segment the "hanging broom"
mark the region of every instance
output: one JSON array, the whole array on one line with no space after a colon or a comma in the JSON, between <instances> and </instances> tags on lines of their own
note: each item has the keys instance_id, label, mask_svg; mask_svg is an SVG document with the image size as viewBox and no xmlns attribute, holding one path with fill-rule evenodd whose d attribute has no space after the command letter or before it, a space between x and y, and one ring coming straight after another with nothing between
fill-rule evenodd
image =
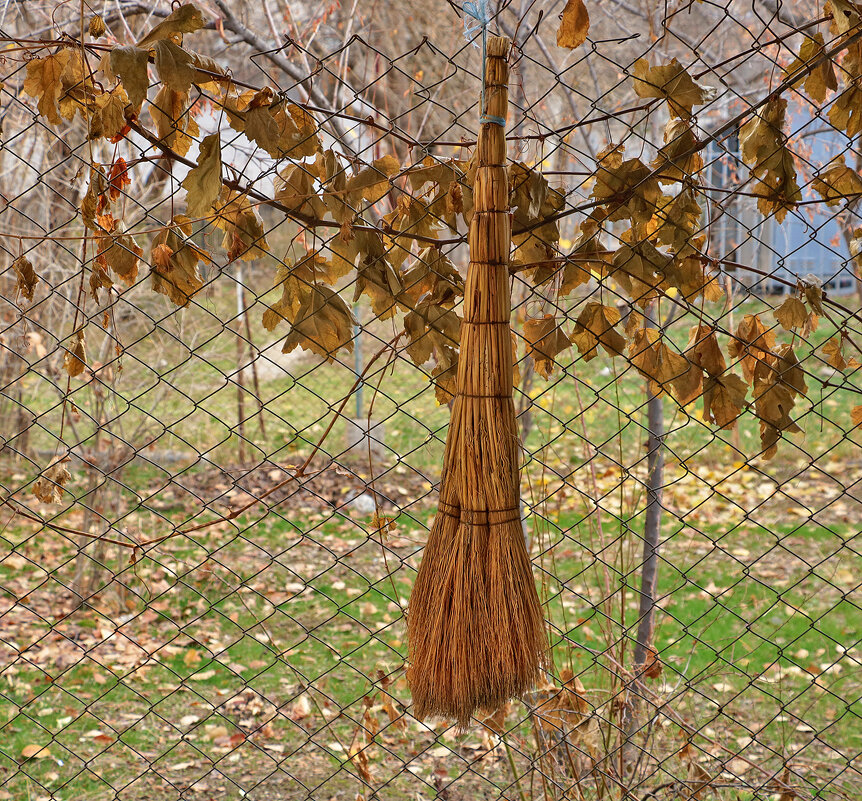
<instances>
[{"instance_id":1,"label":"hanging broom","mask_svg":"<svg viewBox=\"0 0 862 801\"><path fill-rule=\"evenodd\" d=\"M408 616L409 676L416 716L438 715L456 719L463 727L477 710L492 712L508 699L528 691L536 682L546 646L543 617L526 549L520 513L519 442L512 392L513 360L510 320L509 256L511 239L506 164L505 120L508 103L508 37L489 37L487 43L483 108L477 147L473 213L469 234L470 261L466 282L456 390L445 451L439 505L411 597Z\"/></svg>"}]
</instances>

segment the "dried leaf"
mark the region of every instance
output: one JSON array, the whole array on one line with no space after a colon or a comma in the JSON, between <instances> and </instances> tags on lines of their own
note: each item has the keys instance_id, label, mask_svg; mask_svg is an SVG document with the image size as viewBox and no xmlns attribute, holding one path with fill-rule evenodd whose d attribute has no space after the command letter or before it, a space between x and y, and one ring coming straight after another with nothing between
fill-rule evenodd
<instances>
[{"instance_id":1,"label":"dried leaf","mask_svg":"<svg viewBox=\"0 0 862 801\"><path fill-rule=\"evenodd\" d=\"M763 107L756 110L751 118L740 129L739 135L742 159L749 166L755 179L754 194L759 197L758 208L765 216L774 212L778 222L782 222L788 210L793 208L801 198L801 191L797 183L792 155L785 145L784 125L787 101L782 98L773 98Z\"/></svg>"},{"instance_id":2,"label":"dried leaf","mask_svg":"<svg viewBox=\"0 0 862 801\"><path fill-rule=\"evenodd\" d=\"M410 341L406 351L416 366L425 365L433 356L438 363L442 357L445 361L444 351L457 349L460 339L461 320L452 309L440 306L425 300L404 316L404 327Z\"/></svg>"},{"instance_id":3,"label":"dried leaf","mask_svg":"<svg viewBox=\"0 0 862 801\"><path fill-rule=\"evenodd\" d=\"M697 84L675 57L667 64L650 67L647 59L641 58L633 66L634 88L637 95L643 98L663 98L667 100L671 113L678 117L687 118L691 116L693 106L702 105L710 101L715 95L714 89Z\"/></svg>"},{"instance_id":4,"label":"dried leaf","mask_svg":"<svg viewBox=\"0 0 862 801\"><path fill-rule=\"evenodd\" d=\"M823 295L822 282L820 278L812 273L808 273L800 279L806 299L814 315L825 316L825 311L822 304Z\"/></svg>"},{"instance_id":5,"label":"dried leaf","mask_svg":"<svg viewBox=\"0 0 862 801\"><path fill-rule=\"evenodd\" d=\"M690 362L683 356L680 365L684 363L688 366L682 373L672 380L672 395L681 406L686 406L701 396L703 392L704 378L703 370Z\"/></svg>"},{"instance_id":6,"label":"dried leaf","mask_svg":"<svg viewBox=\"0 0 862 801\"><path fill-rule=\"evenodd\" d=\"M633 246L625 243L615 252L612 263L613 270L610 274L628 294L631 299L644 309L657 294L656 290L664 282L667 271L673 260L671 256L663 254L648 240L641 240Z\"/></svg>"},{"instance_id":7,"label":"dried leaf","mask_svg":"<svg viewBox=\"0 0 862 801\"><path fill-rule=\"evenodd\" d=\"M107 31L105 23L101 16L95 15L90 18L88 26L88 34L94 38L99 38L104 35Z\"/></svg>"},{"instance_id":8,"label":"dried leaf","mask_svg":"<svg viewBox=\"0 0 862 801\"><path fill-rule=\"evenodd\" d=\"M458 351L451 348L442 348L437 355L437 365L432 369L431 377L435 387L435 395L438 405L444 405L450 403L454 398L457 386L456 376L457 378Z\"/></svg>"},{"instance_id":9,"label":"dried leaf","mask_svg":"<svg viewBox=\"0 0 862 801\"><path fill-rule=\"evenodd\" d=\"M151 257L152 264L151 273L153 291L166 295L172 302L181 307L187 305L190 299L204 284L197 267L198 262L211 263L211 259L190 240L193 232L191 221L185 215L177 215L172 219L173 226L167 226L154 238Z\"/></svg>"},{"instance_id":10,"label":"dried leaf","mask_svg":"<svg viewBox=\"0 0 862 801\"><path fill-rule=\"evenodd\" d=\"M325 190L322 200L335 221L343 225L349 225L355 217L356 211L346 201L346 192L347 174L339 156L332 149L318 154L314 164L319 179ZM396 209L392 214L396 215L400 209Z\"/></svg>"},{"instance_id":11,"label":"dried leaf","mask_svg":"<svg viewBox=\"0 0 862 801\"><path fill-rule=\"evenodd\" d=\"M860 12L858 6L849 0L829 0L824 6L824 14L833 16L830 25L830 32L834 35L843 34L858 26L860 22Z\"/></svg>"},{"instance_id":12,"label":"dried leaf","mask_svg":"<svg viewBox=\"0 0 862 801\"><path fill-rule=\"evenodd\" d=\"M221 193L217 202L217 215L215 219L215 225L224 232L222 246L227 252L228 259L232 261L238 258L250 260L264 256L268 248L262 221L248 199L247 195L235 191L226 186L222 186Z\"/></svg>"},{"instance_id":13,"label":"dried leaf","mask_svg":"<svg viewBox=\"0 0 862 801\"><path fill-rule=\"evenodd\" d=\"M375 244L366 250L360 250L361 258L357 269L353 300L355 302L364 294L370 298L373 313L378 319L385 320L393 317L399 308L403 308L400 298L403 288L400 277L389 262L384 251L381 240L374 234L362 230L357 237Z\"/></svg>"},{"instance_id":14,"label":"dried leaf","mask_svg":"<svg viewBox=\"0 0 862 801\"><path fill-rule=\"evenodd\" d=\"M838 370L843 370L847 368L848 364L843 354L843 337L836 335L823 344L820 350L821 355L826 358L827 363L834 368Z\"/></svg>"},{"instance_id":15,"label":"dried leaf","mask_svg":"<svg viewBox=\"0 0 862 801\"><path fill-rule=\"evenodd\" d=\"M66 90L63 80L69 66L71 55L69 49L63 47L59 52L47 56L43 58L33 59L28 62L26 68L27 76L23 84L23 91L38 100L37 107L40 114L46 118L48 122L55 125L60 124L61 120L58 102Z\"/></svg>"},{"instance_id":16,"label":"dried leaf","mask_svg":"<svg viewBox=\"0 0 862 801\"><path fill-rule=\"evenodd\" d=\"M72 348L66 351L64 358L64 368L70 377L75 377L81 374L86 369L85 340L83 329L76 333L75 342Z\"/></svg>"},{"instance_id":17,"label":"dried leaf","mask_svg":"<svg viewBox=\"0 0 862 801\"><path fill-rule=\"evenodd\" d=\"M197 160L197 166L189 171L182 183L183 188L187 191L186 203L188 216L193 218L208 215L222 188L222 179L221 143L219 133L214 133L205 137L200 144L200 150Z\"/></svg>"},{"instance_id":18,"label":"dried leaf","mask_svg":"<svg viewBox=\"0 0 862 801\"><path fill-rule=\"evenodd\" d=\"M440 229L437 221L428 214L427 208L423 202L404 193L398 195L394 210L383 217L384 221L393 229L424 237L435 238ZM398 269L410 253L414 243L412 238L397 235L388 237L386 243L387 258L392 266Z\"/></svg>"},{"instance_id":19,"label":"dried leaf","mask_svg":"<svg viewBox=\"0 0 862 801\"><path fill-rule=\"evenodd\" d=\"M281 103L275 116L281 131L279 147L289 158L300 158L313 156L321 150L321 145L318 133L319 124L309 112L298 105Z\"/></svg>"},{"instance_id":20,"label":"dried leaf","mask_svg":"<svg viewBox=\"0 0 862 801\"><path fill-rule=\"evenodd\" d=\"M149 109L160 141L179 155L184 156L188 151L195 138L199 136L199 127L190 112L188 92L177 92L166 86L162 86L151 103Z\"/></svg>"},{"instance_id":21,"label":"dried leaf","mask_svg":"<svg viewBox=\"0 0 862 801\"><path fill-rule=\"evenodd\" d=\"M20 256L12 263L12 267L16 275L16 290L18 294L24 297L27 301L32 302L35 287L39 280L39 278L34 269L31 262L24 256Z\"/></svg>"},{"instance_id":22,"label":"dried leaf","mask_svg":"<svg viewBox=\"0 0 862 801\"><path fill-rule=\"evenodd\" d=\"M709 376L714 377L722 375L726 369L726 362L718 342L715 329L703 324L690 328L690 337L684 356L693 364L705 371Z\"/></svg>"},{"instance_id":23,"label":"dried leaf","mask_svg":"<svg viewBox=\"0 0 862 801\"><path fill-rule=\"evenodd\" d=\"M86 227L96 231L101 230L96 219L106 208L108 204L108 199L105 194L108 189L107 179L100 165L94 162L90 165L89 184L81 204L81 211L82 219Z\"/></svg>"},{"instance_id":24,"label":"dried leaf","mask_svg":"<svg viewBox=\"0 0 862 801\"><path fill-rule=\"evenodd\" d=\"M586 362L598 356L598 348L599 344L611 357L623 354L626 344L626 339L613 327L621 320L621 315L618 309L595 302L588 302L577 319L571 339Z\"/></svg>"},{"instance_id":25,"label":"dried leaf","mask_svg":"<svg viewBox=\"0 0 862 801\"><path fill-rule=\"evenodd\" d=\"M791 344L785 343L777 348L774 368L776 376L776 380L788 388L792 395L807 395L807 385L805 379L805 373L798 360Z\"/></svg>"},{"instance_id":26,"label":"dried leaf","mask_svg":"<svg viewBox=\"0 0 862 801\"><path fill-rule=\"evenodd\" d=\"M648 678L659 678L662 674L663 670L663 666L658 654L652 646L647 646L646 651L646 658L643 667L643 675Z\"/></svg>"},{"instance_id":27,"label":"dried leaf","mask_svg":"<svg viewBox=\"0 0 862 801\"><path fill-rule=\"evenodd\" d=\"M530 265L531 269L529 274L535 284L540 284L559 271L560 266L556 259L560 234L559 226L552 218L565 204L565 196L559 190L551 188L546 177L536 170L520 162L509 165L508 171L509 185L509 203L512 209L513 225L517 228L530 228L527 232L513 236L512 241L515 247L511 263Z\"/></svg>"},{"instance_id":28,"label":"dried leaf","mask_svg":"<svg viewBox=\"0 0 862 801\"><path fill-rule=\"evenodd\" d=\"M367 746L362 744L360 740L354 740L351 744L348 754L349 759L355 768L361 780L367 784L370 784L375 780L370 768L370 763Z\"/></svg>"},{"instance_id":29,"label":"dried leaf","mask_svg":"<svg viewBox=\"0 0 862 801\"><path fill-rule=\"evenodd\" d=\"M558 46L573 49L579 46L585 42L590 28L590 18L584 0L568 0L561 16L561 21L557 33L556 42Z\"/></svg>"},{"instance_id":30,"label":"dried leaf","mask_svg":"<svg viewBox=\"0 0 862 801\"><path fill-rule=\"evenodd\" d=\"M587 698L587 693L585 688L579 677L574 675L571 669L565 668L560 671L560 679L566 692L567 702L570 708L583 716L589 715L592 711L592 707Z\"/></svg>"},{"instance_id":31,"label":"dried leaf","mask_svg":"<svg viewBox=\"0 0 862 801\"><path fill-rule=\"evenodd\" d=\"M127 162L121 157L117 157L111 165L108 176L108 193L110 202L114 202L123 195L125 188L131 185L131 179L129 175Z\"/></svg>"},{"instance_id":32,"label":"dried leaf","mask_svg":"<svg viewBox=\"0 0 862 801\"><path fill-rule=\"evenodd\" d=\"M404 288L401 297L407 306L414 307L423 298L427 298L431 303L451 307L464 293L464 280L460 272L440 248L431 246L421 250L411 266L401 274L401 281Z\"/></svg>"},{"instance_id":33,"label":"dried leaf","mask_svg":"<svg viewBox=\"0 0 862 801\"><path fill-rule=\"evenodd\" d=\"M265 150L274 158L300 158L314 155L320 151L320 140L317 132L318 126L312 115L300 107L280 99L276 100L271 88L267 87L249 97L245 97L232 103L228 116L231 127L245 134L248 139Z\"/></svg>"},{"instance_id":34,"label":"dried leaf","mask_svg":"<svg viewBox=\"0 0 862 801\"><path fill-rule=\"evenodd\" d=\"M38 759L50 757L51 753L49 747L35 744L28 744L23 747L21 751L21 759Z\"/></svg>"},{"instance_id":35,"label":"dried leaf","mask_svg":"<svg viewBox=\"0 0 862 801\"><path fill-rule=\"evenodd\" d=\"M572 261L566 261L560 282L559 293L561 297L569 294L577 287L587 283L592 279L592 270L601 275L606 272L609 258L605 253L605 247L599 236L601 228L598 222L592 218L588 218L580 224L578 235L573 244L573 248L570 254Z\"/></svg>"},{"instance_id":36,"label":"dried leaf","mask_svg":"<svg viewBox=\"0 0 862 801\"><path fill-rule=\"evenodd\" d=\"M312 703L310 698L307 693L301 693L296 699L288 708L287 716L291 720L296 721L300 721L309 716L312 712Z\"/></svg>"},{"instance_id":37,"label":"dried leaf","mask_svg":"<svg viewBox=\"0 0 862 801\"><path fill-rule=\"evenodd\" d=\"M705 267L701 257L697 255L693 255L680 259L671 259L664 268L664 280L661 285L664 290L677 289L682 297L690 303L702 295L706 301L718 301L724 299L724 291L720 286L715 275L709 273ZM699 240L692 240L693 249L700 249Z\"/></svg>"},{"instance_id":38,"label":"dried leaf","mask_svg":"<svg viewBox=\"0 0 862 801\"><path fill-rule=\"evenodd\" d=\"M661 191L656 177L652 176L650 168L636 158L623 161L621 146L611 145L599 154L594 186L591 197L608 206L608 220L615 221L628 218L637 223L647 223L655 212Z\"/></svg>"},{"instance_id":39,"label":"dried leaf","mask_svg":"<svg viewBox=\"0 0 862 801\"><path fill-rule=\"evenodd\" d=\"M139 112L143 102L146 98L149 85L148 70L148 54L147 50L132 46L116 46L110 50L109 68L111 72L119 77L128 96L130 105L135 113Z\"/></svg>"},{"instance_id":40,"label":"dried leaf","mask_svg":"<svg viewBox=\"0 0 862 801\"><path fill-rule=\"evenodd\" d=\"M109 289L113 286L113 282L110 277L105 266L100 264L98 260L94 263L89 280L90 293L97 305L101 303L100 294L100 290L104 288Z\"/></svg>"},{"instance_id":41,"label":"dried leaf","mask_svg":"<svg viewBox=\"0 0 862 801\"><path fill-rule=\"evenodd\" d=\"M784 300L780 307L773 312L774 316L781 326L787 331L791 331L795 328L802 328L808 323L808 312L803 302L794 296L790 296Z\"/></svg>"},{"instance_id":42,"label":"dried leaf","mask_svg":"<svg viewBox=\"0 0 862 801\"><path fill-rule=\"evenodd\" d=\"M653 328L641 328L629 345L629 360L650 383L650 391L657 396L666 391L670 395L673 388L680 403L685 404L700 394L700 383L697 378L698 374L702 378L702 372L692 366L686 358L669 348L658 330Z\"/></svg>"},{"instance_id":43,"label":"dried leaf","mask_svg":"<svg viewBox=\"0 0 862 801\"><path fill-rule=\"evenodd\" d=\"M549 696L536 705L534 713L541 729L548 734L571 734L575 728L585 721L585 716L578 707L573 706L571 702L571 696L578 698L576 693L561 687L550 687Z\"/></svg>"},{"instance_id":44,"label":"dried leaf","mask_svg":"<svg viewBox=\"0 0 862 801\"><path fill-rule=\"evenodd\" d=\"M280 264L277 271L275 287L281 286L282 292L280 299L270 306L264 313L262 323L267 330L272 330L283 320L291 324L296 321L299 310L307 299L314 285L321 281L333 285L343 273L336 264L328 261L318 253L310 252L292 265Z\"/></svg>"},{"instance_id":45,"label":"dried leaf","mask_svg":"<svg viewBox=\"0 0 862 801\"><path fill-rule=\"evenodd\" d=\"M740 377L734 374L728 374L720 376L712 376L706 379L703 390L704 406L704 418L718 425L723 429L728 429L732 427L746 406L747 385Z\"/></svg>"},{"instance_id":46,"label":"dried leaf","mask_svg":"<svg viewBox=\"0 0 862 801\"><path fill-rule=\"evenodd\" d=\"M742 159L748 166L770 165L778 158L783 147L783 130L787 101L782 98L773 98L764 106L754 111L750 119L741 126L739 135Z\"/></svg>"},{"instance_id":47,"label":"dried leaf","mask_svg":"<svg viewBox=\"0 0 862 801\"><path fill-rule=\"evenodd\" d=\"M349 194L357 194L371 203L375 203L382 199L389 191L391 187L389 178L399 172L401 168L397 159L392 154L373 161L371 166L362 170L347 181L346 190Z\"/></svg>"},{"instance_id":48,"label":"dried leaf","mask_svg":"<svg viewBox=\"0 0 862 801\"><path fill-rule=\"evenodd\" d=\"M404 714L399 712L390 696L384 696L382 703L383 708L386 713L390 723L403 730L406 730L406 722Z\"/></svg>"},{"instance_id":49,"label":"dried leaf","mask_svg":"<svg viewBox=\"0 0 862 801\"><path fill-rule=\"evenodd\" d=\"M837 90L837 80L835 74L834 65L831 58L827 58L805 76L798 79L792 85L797 86L802 83L805 91L812 99L819 103L824 101L828 90ZM805 34L798 56L785 68L785 77L789 77L796 72L822 57L825 53L824 40L822 34L818 32L811 36Z\"/></svg>"},{"instance_id":50,"label":"dried leaf","mask_svg":"<svg viewBox=\"0 0 862 801\"><path fill-rule=\"evenodd\" d=\"M147 47L159 41L171 38L182 34L196 31L204 27L204 22L201 10L191 3L181 5L170 13L164 20L157 25L136 44L140 48Z\"/></svg>"},{"instance_id":51,"label":"dried leaf","mask_svg":"<svg viewBox=\"0 0 862 801\"><path fill-rule=\"evenodd\" d=\"M355 258L354 254L359 257L356 282L354 289L354 302L364 294L371 300L372 309L378 318L384 320L393 316L401 305L401 294L403 290L401 279L390 263L383 242L383 238L379 233L362 230L354 232L347 248L340 249L330 244L330 249L334 250L344 262L352 264Z\"/></svg>"},{"instance_id":52,"label":"dried leaf","mask_svg":"<svg viewBox=\"0 0 862 801\"><path fill-rule=\"evenodd\" d=\"M777 444L784 432L794 433L801 431L790 416L795 400L796 390L781 381L780 373L775 369L765 372L764 377L758 376L754 384L755 411L760 421L760 430L762 453L764 459L771 459L777 451Z\"/></svg>"},{"instance_id":53,"label":"dried leaf","mask_svg":"<svg viewBox=\"0 0 862 801\"><path fill-rule=\"evenodd\" d=\"M80 49L71 49L68 64L61 77L62 89L58 105L60 116L66 120L72 120L79 112L82 117L86 117L87 109L91 107L95 96L103 93L102 87L94 83L89 66L85 60Z\"/></svg>"},{"instance_id":54,"label":"dried leaf","mask_svg":"<svg viewBox=\"0 0 862 801\"><path fill-rule=\"evenodd\" d=\"M139 262L143 252L131 235L116 232L105 234L100 232L97 238L97 259L103 268L111 268L127 286L133 284L137 277Z\"/></svg>"},{"instance_id":55,"label":"dried leaf","mask_svg":"<svg viewBox=\"0 0 862 801\"><path fill-rule=\"evenodd\" d=\"M162 39L154 43L154 62L157 73L164 86L179 93L187 93L198 76L191 54L171 41Z\"/></svg>"},{"instance_id":56,"label":"dried leaf","mask_svg":"<svg viewBox=\"0 0 862 801\"><path fill-rule=\"evenodd\" d=\"M419 166L409 168L406 172L412 190L421 190L428 182L446 186L454 182L462 181L465 177L465 172L469 166L468 162L456 159L440 160L430 155L425 157Z\"/></svg>"},{"instance_id":57,"label":"dried leaf","mask_svg":"<svg viewBox=\"0 0 862 801\"><path fill-rule=\"evenodd\" d=\"M332 362L340 349L353 352L353 331L356 321L346 303L333 289L317 284L311 290L308 296L303 302L296 316L296 320L283 345L283 352L288 353L298 347L312 352Z\"/></svg>"},{"instance_id":58,"label":"dried leaf","mask_svg":"<svg viewBox=\"0 0 862 801\"><path fill-rule=\"evenodd\" d=\"M72 478L66 466L69 460L67 455L50 464L42 473L31 488L31 493L44 503L50 503L61 504L65 486Z\"/></svg>"},{"instance_id":59,"label":"dried leaf","mask_svg":"<svg viewBox=\"0 0 862 801\"><path fill-rule=\"evenodd\" d=\"M703 159L700 153L700 143L689 120L671 118L666 125L663 136L665 144L659 151L650 166L655 170L660 171L659 179L660 183L667 184L684 180L697 175L703 167Z\"/></svg>"},{"instance_id":60,"label":"dried leaf","mask_svg":"<svg viewBox=\"0 0 862 801\"><path fill-rule=\"evenodd\" d=\"M783 148L781 152L781 161L774 167L754 175L753 193L758 199L757 205L758 209L765 217L774 214L777 222L782 224L788 211L796 208L796 204L802 199L801 189L798 185L792 156L789 150Z\"/></svg>"},{"instance_id":61,"label":"dried leaf","mask_svg":"<svg viewBox=\"0 0 862 801\"><path fill-rule=\"evenodd\" d=\"M862 193L862 177L853 169L847 166L843 154L832 159L825 168L817 171L812 187L821 195L828 205L833 207L838 205L845 200L857 200Z\"/></svg>"},{"instance_id":62,"label":"dried leaf","mask_svg":"<svg viewBox=\"0 0 862 801\"><path fill-rule=\"evenodd\" d=\"M731 339L728 350L732 357L741 359L745 379L750 383L754 382L755 374L759 366L769 366L770 360L769 355L775 346L775 336L773 332L765 327L758 315L749 314L744 316L737 327L735 338Z\"/></svg>"},{"instance_id":63,"label":"dried leaf","mask_svg":"<svg viewBox=\"0 0 862 801\"><path fill-rule=\"evenodd\" d=\"M115 140L126 132L128 124L125 115L125 109L129 102L129 98L122 84L109 92L100 93L94 99L89 120L89 139L104 138L110 140Z\"/></svg>"},{"instance_id":64,"label":"dried leaf","mask_svg":"<svg viewBox=\"0 0 862 801\"><path fill-rule=\"evenodd\" d=\"M712 783L713 779L712 775L701 766L693 757L688 763L688 775L687 786L684 792L684 798L690 801L705 801L703 791L709 788Z\"/></svg>"},{"instance_id":65,"label":"dried leaf","mask_svg":"<svg viewBox=\"0 0 862 801\"><path fill-rule=\"evenodd\" d=\"M634 354L631 361L641 372L644 377L651 379L651 391L656 395L658 385L668 392L667 384L670 383L671 394L681 406L685 406L701 396L703 389L703 369L697 360L689 360L688 353L681 355L673 351L663 343L654 328L641 329L648 332L642 341L643 345L652 340L649 352L638 355L634 350L641 334L637 332L629 350L630 355ZM646 374L646 370L653 371Z\"/></svg>"},{"instance_id":66,"label":"dried leaf","mask_svg":"<svg viewBox=\"0 0 862 801\"><path fill-rule=\"evenodd\" d=\"M428 205L428 212L446 223L453 232L457 232L457 222L456 215L460 214L468 225L472 215L472 189L464 173L469 167L469 162L453 159L442 161L429 155L424 158L421 165L405 171L412 190L420 190L430 182L436 185L436 190L431 201Z\"/></svg>"},{"instance_id":67,"label":"dried leaf","mask_svg":"<svg viewBox=\"0 0 862 801\"><path fill-rule=\"evenodd\" d=\"M539 171L521 162L516 162L509 165L508 170L508 175L510 206L515 227L533 225L558 208L559 204L554 199L549 207L546 202L553 191L546 177Z\"/></svg>"},{"instance_id":68,"label":"dried leaf","mask_svg":"<svg viewBox=\"0 0 862 801\"><path fill-rule=\"evenodd\" d=\"M509 729L506 719L511 711L511 705L509 701L501 705L495 710L489 714L484 712L485 716L481 718L481 724L485 731L483 735L488 733L497 735L501 737L505 735ZM440 756L443 757L452 752L448 748L441 747ZM443 749L447 752L443 754Z\"/></svg>"},{"instance_id":69,"label":"dried leaf","mask_svg":"<svg viewBox=\"0 0 862 801\"><path fill-rule=\"evenodd\" d=\"M276 196L277 201L292 211L310 218L321 218L325 216L327 208L315 190L315 177L309 165L301 163L290 165L280 172L281 184L277 187Z\"/></svg>"},{"instance_id":70,"label":"dried leaf","mask_svg":"<svg viewBox=\"0 0 862 801\"><path fill-rule=\"evenodd\" d=\"M526 342L526 355L533 359L536 372L546 379L550 376L554 369L556 356L570 347L571 343L569 339L561 329L554 315L548 314L540 318L526 320L523 329L523 335Z\"/></svg>"},{"instance_id":71,"label":"dried leaf","mask_svg":"<svg viewBox=\"0 0 862 801\"><path fill-rule=\"evenodd\" d=\"M273 99L272 91L267 87L253 98L245 115L243 131L248 139L265 150L274 157L279 157L280 153L278 143L280 133L277 121L269 109ZM260 96L265 92L264 97Z\"/></svg>"},{"instance_id":72,"label":"dried leaf","mask_svg":"<svg viewBox=\"0 0 862 801\"><path fill-rule=\"evenodd\" d=\"M538 284L548 279L560 271L560 264L557 258L559 235L559 228L557 222L550 222L520 234L515 234L512 238L514 250L511 256L511 264L516 265L530 265L528 275L534 283Z\"/></svg>"},{"instance_id":73,"label":"dried leaf","mask_svg":"<svg viewBox=\"0 0 862 801\"><path fill-rule=\"evenodd\" d=\"M858 427L862 426L862 405L852 407L851 412L851 421L853 427Z\"/></svg>"},{"instance_id":74,"label":"dried leaf","mask_svg":"<svg viewBox=\"0 0 862 801\"><path fill-rule=\"evenodd\" d=\"M655 234L658 243L671 246L676 257L681 258L694 253L693 240L695 233L701 228L702 211L694 191L691 187L685 187L667 203L661 204L656 216L658 223Z\"/></svg>"}]
</instances>

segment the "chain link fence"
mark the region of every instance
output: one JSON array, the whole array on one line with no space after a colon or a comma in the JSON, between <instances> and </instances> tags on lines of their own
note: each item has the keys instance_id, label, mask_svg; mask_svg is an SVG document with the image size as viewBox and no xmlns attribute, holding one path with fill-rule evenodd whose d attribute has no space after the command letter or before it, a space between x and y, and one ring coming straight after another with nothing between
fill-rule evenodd
<instances>
[{"instance_id":1,"label":"chain link fence","mask_svg":"<svg viewBox=\"0 0 862 801\"><path fill-rule=\"evenodd\" d=\"M0 187L0 799L350 799L656 799L858 799L862 793L862 680L859 645L862 495L859 231L859 11L852 3L589 3L589 38L575 49L556 46L562 4L503 3L490 9L490 29L512 38L508 145L514 245L511 268L524 531L548 626L550 656L541 686L460 731L450 721L412 717L405 624L410 592L435 512L454 377L482 75L481 38L459 4L202 2L199 26L188 6L118 2L70 4L37 1L2 5ZM143 87L111 50L139 42ZM214 190L204 174L216 140L220 154Z\"/></svg>"}]
</instances>

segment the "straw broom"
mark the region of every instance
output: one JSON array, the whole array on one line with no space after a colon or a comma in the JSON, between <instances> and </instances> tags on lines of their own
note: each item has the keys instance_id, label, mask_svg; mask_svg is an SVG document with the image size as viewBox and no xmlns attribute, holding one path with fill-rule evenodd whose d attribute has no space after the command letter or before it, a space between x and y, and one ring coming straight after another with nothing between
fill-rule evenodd
<instances>
[{"instance_id":1,"label":"straw broom","mask_svg":"<svg viewBox=\"0 0 862 801\"><path fill-rule=\"evenodd\" d=\"M474 183L474 212L469 231L470 262L466 282L457 382L444 458L439 504L408 608L409 676L416 716L438 715L456 719L463 727L477 710L492 712L511 697L520 696L536 683L546 647L543 616L526 550L520 513L519 440L512 393L513 357L510 323L511 303L508 266L511 240L506 163L505 119L508 105L508 37L487 38L486 80Z\"/></svg>"}]
</instances>

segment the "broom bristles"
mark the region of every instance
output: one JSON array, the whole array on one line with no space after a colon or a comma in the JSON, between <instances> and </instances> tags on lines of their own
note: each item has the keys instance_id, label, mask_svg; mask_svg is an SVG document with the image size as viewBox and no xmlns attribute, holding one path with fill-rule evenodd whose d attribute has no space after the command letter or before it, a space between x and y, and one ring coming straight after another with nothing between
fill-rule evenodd
<instances>
[{"instance_id":1,"label":"broom bristles","mask_svg":"<svg viewBox=\"0 0 862 801\"><path fill-rule=\"evenodd\" d=\"M510 698L520 696L535 685L545 647L544 625L524 542L520 519L489 525L463 523L448 514L438 513L410 604L410 680L416 716L421 719L431 714L452 718L464 726L478 709L492 712Z\"/></svg>"},{"instance_id":2,"label":"broom bristles","mask_svg":"<svg viewBox=\"0 0 862 801\"><path fill-rule=\"evenodd\" d=\"M455 396L447 438L439 505L412 594L408 612L409 675L416 716L439 715L456 719L463 727L477 710L495 711L502 703L531 689L538 678L546 646L543 615L533 579L520 516L519 443L512 393L513 370L508 263L511 242L504 128L492 120L506 117L508 72L506 60L509 40L503 36L488 39L486 113L492 121L482 121L477 148L477 167L474 185L474 209L469 238L471 259L466 280L462 337Z\"/></svg>"}]
</instances>

